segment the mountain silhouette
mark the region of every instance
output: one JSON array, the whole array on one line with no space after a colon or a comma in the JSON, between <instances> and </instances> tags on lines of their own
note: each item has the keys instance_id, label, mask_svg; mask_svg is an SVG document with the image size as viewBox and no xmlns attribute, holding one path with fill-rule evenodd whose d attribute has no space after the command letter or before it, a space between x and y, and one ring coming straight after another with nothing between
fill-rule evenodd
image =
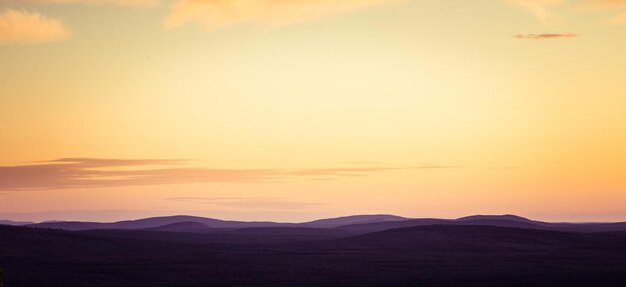
<instances>
[{"instance_id":1,"label":"mountain silhouette","mask_svg":"<svg viewBox=\"0 0 626 287\"><path fill-rule=\"evenodd\" d=\"M336 228L344 230L350 230L365 233L381 231L396 228L420 226L451 223L452 220L427 218L428 219L411 219L400 221L389 221L369 223L352 224L344 225L336 227Z\"/></svg>"},{"instance_id":2,"label":"mountain silhouette","mask_svg":"<svg viewBox=\"0 0 626 287\"><path fill-rule=\"evenodd\" d=\"M33 224L35 223L33 222L17 221L5 220L0 220L0 225L4 225L19 226Z\"/></svg>"},{"instance_id":3,"label":"mountain silhouette","mask_svg":"<svg viewBox=\"0 0 626 287\"><path fill-rule=\"evenodd\" d=\"M504 220L521 222L532 223L539 223L538 221L534 221L527 218L515 215L507 214L505 215L475 215L463 217L456 219L456 221L480 220Z\"/></svg>"},{"instance_id":4,"label":"mountain silhouette","mask_svg":"<svg viewBox=\"0 0 626 287\"><path fill-rule=\"evenodd\" d=\"M193 222L203 224L212 228L236 228L259 227L267 227L290 226L293 224L269 222L253 222L231 221L227 221L209 218L193 216L184 216L173 216L155 217L136 220L129 220L110 223L90 222L47 222L28 225L32 227L38 227L77 231L78 230L103 229L142 229L155 228L171 224L186 222Z\"/></svg>"}]
</instances>

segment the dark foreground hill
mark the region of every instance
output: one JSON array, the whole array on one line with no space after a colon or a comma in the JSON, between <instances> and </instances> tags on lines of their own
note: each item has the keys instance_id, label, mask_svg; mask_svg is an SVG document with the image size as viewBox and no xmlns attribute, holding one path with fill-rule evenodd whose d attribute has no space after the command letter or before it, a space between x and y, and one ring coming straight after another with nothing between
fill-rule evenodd
<instances>
[{"instance_id":1,"label":"dark foreground hill","mask_svg":"<svg viewBox=\"0 0 626 287\"><path fill-rule=\"evenodd\" d=\"M333 238L337 235L327 229L287 229L282 227L265 230L255 228L228 232L232 239L238 236L259 239L255 241L243 240L236 244L206 243L200 240L174 240L183 234L199 238L213 234L167 232L150 230L144 232L150 236L139 239L104 233L78 232L21 227L0 226L0 268L4 268L5 286L29 287L34 286L84 286L95 287L166 286L179 287L214 286L499 286L626 286L626 235L622 232L600 233L580 233L492 226L456 225L429 225L395 229L353 236L341 234L341 238L331 239L318 237L313 241L291 240L280 241L262 240L271 234L306 235L321 233Z\"/></svg>"}]
</instances>

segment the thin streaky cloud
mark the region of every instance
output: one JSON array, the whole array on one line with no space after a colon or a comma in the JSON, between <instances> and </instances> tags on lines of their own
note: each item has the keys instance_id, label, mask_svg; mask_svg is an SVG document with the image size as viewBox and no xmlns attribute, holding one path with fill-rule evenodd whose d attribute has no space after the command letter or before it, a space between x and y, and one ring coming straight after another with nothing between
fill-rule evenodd
<instances>
[{"instance_id":1,"label":"thin streaky cloud","mask_svg":"<svg viewBox=\"0 0 626 287\"><path fill-rule=\"evenodd\" d=\"M573 38L580 37L578 36L580 35L567 33L568 34L559 34L547 33L543 34L518 34L513 37L518 39L539 40L558 39L561 38Z\"/></svg>"},{"instance_id":2,"label":"thin streaky cloud","mask_svg":"<svg viewBox=\"0 0 626 287\"><path fill-rule=\"evenodd\" d=\"M615 24L626 24L626 13L624 13L622 14L617 16L610 20L610 23Z\"/></svg>"},{"instance_id":3,"label":"thin streaky cloud","mask_svg":"<svg viewBox=\"0 0 626 287\"><path fill-rule=\"evenodd\" d=\"M365 161L363 162L357 161L353 161L355 162L348 162L345 164L352 165L373 165L380 164L380 162L369 162Z\"/></svg>"},{"instance_id":4,"label":"thin streaky cloud","mask_svg":"<svg viewBox=\"0 0 626 287\"><path fill-rule=\"evenodd\" d=\"M550 12L550 8L558 6L566 2L564 0L508 0L508 1L529 12L542 22L545 23L549 19L553 17L552 13Z\"/></svg>"},{"instance_id":5,"label":"thin streaky cloud","mask_svg":"<svg viewBox=\"0 0 626 287\"><path fill-rule=\"evenodd\" d=\"M238 1L226 0L179 0L173 5L169 14L162 24L167 28L176 28L191 23L198 24L210 30L227 28L239 24L251 23L271 27L276 27L317 20L326 17L350 11L388 4L401 3L407 0L319 0L313 1L275 0Z\"/></svg>"},{"instance_id":6,"label":"thin streaky cloud","mask_svg":"<svg viewBox=\"0 0 626 287\"><path fill-rule=\"evenodd\" d=\"M41 163L79 163L84 166L97 167L109 167L132 166L164 165L172 165L183 164L189 161L185 159L113 159L91 158L62 158L49 161L38 162Z\"/></svg>"},{"instance_id":7,"label":"thin streaky cloud","mask_svg":"<svg viewBox=\"0 0 626 287\"><path fill-rule=\"evenodd\" d=\"M428 169L457 168L459 166L437 166L433 165L410 167L387 167L383 166L375 167L294 169L224 169L183 167L185 160L151 159L101 159L79 158L64 158L33 164L13 166L0 166L0 190L29 190L110 187L148 185L223 182L273 183L279 180L283 182L292 180L323 176L323 177L336 179L344 177L365 176L381 172L399 170Z\"/></svg>"},{"instance_id":8,"label":"thin streaky cloud","mask_svg":"<svg viewBox=\"0 0 626 287\"><path fill-rule=\"evenodd\" d=\"M495 170L515 170L523 168L519 166L490 166L492 167L488 167L488 169Z\"/></svg>"},{"instance_id":9,"label":"thin streaky cloud","mask_svg":"<svg viewBox=\"0 0 626 287\"><path fill-rule=\"evenodd\" d=\"M0 3L5 2L11 3L28 4L74 4L97 5L106 5L129 6L134 6L145 7L156 6L160 4L160 0L0 0Z\"/></svg>"}]
</instances>

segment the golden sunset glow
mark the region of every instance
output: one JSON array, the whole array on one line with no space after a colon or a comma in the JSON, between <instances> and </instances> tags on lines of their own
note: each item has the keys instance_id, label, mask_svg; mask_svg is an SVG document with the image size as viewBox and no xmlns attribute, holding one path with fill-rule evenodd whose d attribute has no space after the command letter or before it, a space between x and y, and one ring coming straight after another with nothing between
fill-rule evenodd
<instances>
[{"instance_id":1,"label":"golden sunset glow","mask_svg":"<svg viewBox=\"0 0 626 287\"><path fill-rule=\"evenodd\" d=\"M17 220L69 219L112 220L174 214L191 214L229 219L296 221L351 214L391 213L409 217L458 217L470 214L513 213L544 220L625 220L626 211L626 0L482 0L478 1L418 0L249 0L108 0L0 0L0 216Z\"/></svg>"}]
</instances>

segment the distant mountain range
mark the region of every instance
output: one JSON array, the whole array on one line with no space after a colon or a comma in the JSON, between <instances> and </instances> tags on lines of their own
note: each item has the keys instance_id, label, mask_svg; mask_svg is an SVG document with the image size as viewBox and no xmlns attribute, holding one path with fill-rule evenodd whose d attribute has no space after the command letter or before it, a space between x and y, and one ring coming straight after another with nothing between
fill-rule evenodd
<instances>
[{"instance_id":1,"label":"distant mountain range","mask_svg":"<svg viewBox=\"0 0 626 287\"><path fill-rule=\"evenodd\" d=\"M143 229L166 228L166 226L185 222L202 224L207 229L234 229L249 228L272 227L299 227L322 228L333 228L344 225L355 224L363 224L385 222L409 220L407 218L391 215L360 215L317 220L309 222L299 223L256 222L230 221L194 216L182 216L155 217L143 219L122 221L110 223L94 222L66 221L59 221L25 224L30 227L35 227L77 231L83 230L106 229ZM190 228L197 231L199 228ZM195 227L200 227L196 224Z\"/></svg>"},{"instance_id":2,"label":"distant mountain range","mask_svg":"<svg viewBox=\"0 0 626 287\"><path fill-rule=\"evenodd\" d=\"M361 234L400 228L434 225L473 225L507 227L561 231L590 232L626 231L626 222L612 223L554 223L537 221L514 215L476 215L453 219L442 219L428 218L414 219L391 215L355 215L343 217L323 219L301 223L254 222L236 221L230 221L194 216L177 216L157 217L108 223L96 222L62 221L55 221L38 223L24 222L0 221L4 225L18 225L31 227L55 229L74 231L103 230L144 230L201 233L211 233L252 228L301 228L334 229L345 231L345 234Z\"/></svg>"}]
</instances>

